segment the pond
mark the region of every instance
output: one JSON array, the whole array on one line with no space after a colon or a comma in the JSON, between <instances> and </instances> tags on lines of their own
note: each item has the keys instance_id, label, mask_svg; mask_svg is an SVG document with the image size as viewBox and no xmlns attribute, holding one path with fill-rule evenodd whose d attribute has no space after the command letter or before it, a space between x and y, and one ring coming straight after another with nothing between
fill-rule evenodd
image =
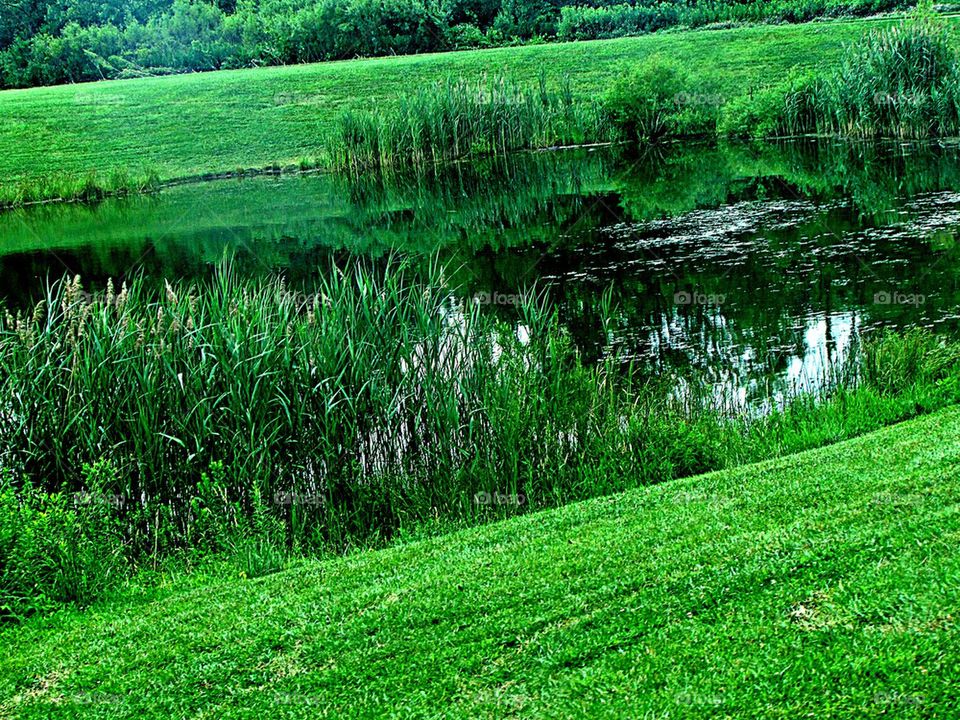
<instances>
[{"instance_id":1,"label":"pond","mask_svg":"<svg viewBox=\"0 0 960 720\"><path fill-rule=\"evenodd\" d=\"M37 298L48 279L79 273L88 288L138 273L155 278L203 278L227 256L244 274L282 273L305 291L315 274L358 255L383 260L392 252L446 265L451 289L509 319L515 317L517 297L533 286L548 295L581 351L592 360L612 352L648 367L653 374L690 378L747 403L762 402L824 383L865 334L887 327L956 332L960 305L960 149L954 146L797 142L776 145L660 148L636 157L611 149L542 152L436 170L425 177L343 178L323 174L221 181L168 188L155 196L109 200L94 206L38 206L0 214L0 292L12 306Z\"/></svg>"}]
</instances>

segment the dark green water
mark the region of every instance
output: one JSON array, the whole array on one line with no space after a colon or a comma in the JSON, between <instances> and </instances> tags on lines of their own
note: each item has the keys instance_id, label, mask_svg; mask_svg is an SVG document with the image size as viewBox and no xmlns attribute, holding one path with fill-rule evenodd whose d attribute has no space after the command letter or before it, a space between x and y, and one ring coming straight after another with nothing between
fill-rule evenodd
<instances>
[{"instance_id":1,"label":"dark green water","mask_svg":"<svg viewBox=\"0 0 960 720\"><path fill-rule=\"evenodd\" d=\"M942 333L956 333L960 303L960 151L955 147L798 143L775 147L677 147L628 158L609 151L545 153L450 169L429 178L384 181L323 176L229 181L173 188L153 197L105 202L95 207L63 206L36 207L0 215L0 289L8 302L18 306L37 296L47 279L79 273L88 288L138 272L157 278L203 278L228 253L245 274L283 273L306 290L320 269L357 255L382 258L392 251L447 263L451 286L509 319L515 296L531 285L546 289L579 346L592 358L612 350L649 365L652 371L698 377L709 386L734 388L740 399L754 400L819 383L865 333L885 327L927 327ZM603 323L605 290L614 309L613 323Z\"/></svg>"}]
</instances>

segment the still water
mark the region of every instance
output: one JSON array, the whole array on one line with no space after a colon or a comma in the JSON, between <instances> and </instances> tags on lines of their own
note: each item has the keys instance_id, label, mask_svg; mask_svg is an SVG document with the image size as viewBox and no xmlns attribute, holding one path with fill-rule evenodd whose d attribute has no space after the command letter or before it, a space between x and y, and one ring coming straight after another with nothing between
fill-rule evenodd
<instances>
[{"instance_id":1,"label":"still water","mask_svg":"<svg viewBox=\"0 0 960 720\"><path fill-rule=\"evenodd\" d=\"M510 320L517 296L533 286L548 294L579 347L591 359L613 351L650 369L733 391L739 401L762 401L822 382L864 335L885 328L925 327L944 334L957 332L960 303L960 150L956 147L797 142L775 146L670 147L631 157L613 150L548 152L453 167L415 178L347 178L324 175L236 180L172 187L155 196L105 201L95 206L40 206L0 214L0 293L8 303L19 306L38 296L47 280L79 273L88 288L143 272L149 278L203 278L227 255L244 274L282 273L306 291L316 274L358 255L380 260L392 253L444 263L451 289Z\"/></svg>"}]
</instances>

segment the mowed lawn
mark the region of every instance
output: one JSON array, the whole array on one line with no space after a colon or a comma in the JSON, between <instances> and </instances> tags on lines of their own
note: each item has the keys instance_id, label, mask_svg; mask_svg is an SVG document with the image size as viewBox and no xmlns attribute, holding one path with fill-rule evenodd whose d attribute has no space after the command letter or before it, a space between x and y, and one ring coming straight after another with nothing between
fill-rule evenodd
<instances>
[{"instance_id":1,"label":"mowed lawn","mask_svg":"<svg viewBox=\"0 0 960 720\"><path fill-rule=\"evenodd\" d=\"M960 409L952 409L841 444L764 464L683 480L380 551L306 564L270 577L175 590L39 620L0 633L0 714L21 718L591 717L956 718L960 680Z\"/></svg>"},{"instance_id":2,"label":"mowed lawn","mask_svg":"<svg viewBox=\"0 0 960 720\"><path fill-rule=\"evenodd\" d=\"M808 66L835 58L842 46L883 21L860 20L651 35L637 38L339 62L288 67L239 70L0 92L0 183L17 183L46 176L76 176L93 171L105 175L118 168L136 173L155 169L164 180L210 172L294 162L317 154L324 132L346 109L381 109L417 88L447 76L479 77L483 73L503 73L535 83L542 69L552 83L568 77L575 93L582 97L600 97L624 69L655 52L681 59L691 72L713 84L713 91L732 97L783 77L792 66Z\"/></svg>"}]
</instances>

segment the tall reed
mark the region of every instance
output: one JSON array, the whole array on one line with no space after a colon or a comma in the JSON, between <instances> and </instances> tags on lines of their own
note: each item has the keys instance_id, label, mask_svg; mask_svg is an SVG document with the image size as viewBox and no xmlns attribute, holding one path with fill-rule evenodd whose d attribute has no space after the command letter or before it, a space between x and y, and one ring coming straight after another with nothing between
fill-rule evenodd
<instances>
[{"instance_id":1,"label":"tall reed","mask_svg":"<svg viewBox=\"0 0 960 720\"><path fill-rule=\"evenodd\" d=\"M921 9L897 25L870 32L847 49L839 66L825 76L807 78L804 82L788 89L783 117L785 128L796 133L835 134L848 137L869 138L883 137L920 139L960 134L960 58L948 27L931 12Z\"/></svg>"},{"instance_id":2,"label":"tall reed","mask_svg":"<svg viewBox=\"0 0 960 720\"><path fill-rule=\"evenodd\" d=\"M345 114L326 144L333 164L336 168L358 170L396 166L420 166L478 156L503 155L519 150L600 141L607 137L606 119L596 103L575 101L568 81L556 89L549 87L543 74L535 87L521 85L504 76L485 75L475 82L460 78L449 78L424 88L404 99L393 110L374 114Z\"/></svg>"},{"instance_id":3,"label":"tall reed","mask_svg":"<svg viewBox=\"0 0 960 720\"><path fill-rule=\"evenodd\" d=\"M472 501L478 491L556 498L580 465L610 442L600 434L628 398L610 390L607 370L582 368L554 313L532 295L520 310L526 340L472 303L455 302L441 283L418 280L410 269L392 264L385 268L331 269L309 296L289 290L281 281L244 283L228 271L208 286L168 286L162 298L153 298L143 283L92 297L75 280L57 283L29 316L8 317L0 334L0 466L47 488L83 492L83 466L106 461L115 469L117 486L103 491L125 498L139 519L129 527L130 540L143 549L183 543L196 519L190 504L211 467L224 467L227 498L248 518L261 510L284 520L289 542L341 546L437 514L467 516L484 511ZM151 524L147 506L165 517ZM155 538L157 526L169 529L165 537Z\"/></svg>"},{"instance_id":4,"label":"tall reed","mask_svg":"<svg viewBox=\"0 0 960 720\"><path fill-rule=\"evenodd\" d=\"M244 280L226 267L209 283L170 285L158 293L141 281L90 296L76 278L56 282L31 312L5 313L0 331L0 608L28 605L37 592L61 599L91 599L128 564L183 551L205 553L240 548L245 568L276 569L276 558L262 547L304 551L383 543L400 531L432 523L471 523L741 463L832 441L960 399L960 352L925 335L905 343L893 337L866 371L841 374L862 384L857 388L834 384L823 397L798 399L761 417L732 414L709 387L677 396L670 378L651 379L609 355L587 364L542 295L526 293L511 323L450 291L444 270L434 265L423 271L393 259L379 265L357 261L328 268L308 295L277 280Z\"/></svg>"}]
</instances>

